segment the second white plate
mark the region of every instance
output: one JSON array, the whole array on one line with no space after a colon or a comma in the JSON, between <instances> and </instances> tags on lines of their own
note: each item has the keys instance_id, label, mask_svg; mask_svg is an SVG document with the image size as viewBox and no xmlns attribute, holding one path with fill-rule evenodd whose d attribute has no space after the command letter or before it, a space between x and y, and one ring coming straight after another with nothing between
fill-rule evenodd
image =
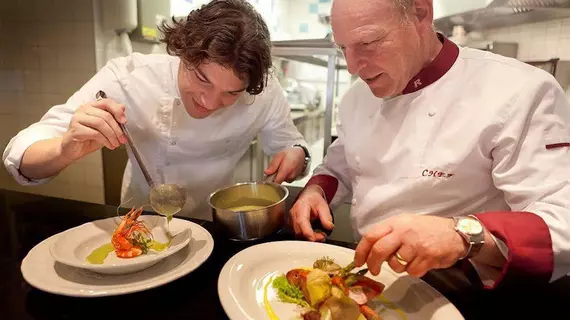
<instances>
[{"instance_id":1,"label":"second white plate","mask_svg":"<svg viewBox=\"0 0 570 320\"><path fill-rule=\"evenodd\" d=\"M280 319L284 320L299 319L300 311L295 305L280 302L275 291L268 282L275 277L283 274L292 269L298 268L311 267L314 261L325 256L331 257L342 266L347 265L354 259L354 251L346 248L326 244L300 241L281 241L262 244L250 247L238 253L227 262L220 273L218 284L218 291L221 303L229 318L233 320L252 319L256 320L271 319ZM455 320L464 319L454 305L433 288L421 280L405 274L397 274L388 267L384 265L379 276L375 277L368 274L371 278L382 283L386 286L376 307L380 312L380 316L386 320L414 320L418 319L447 320ZM268 313L267 306L271 308L276 318L270 317Z\"/></svg>"},{"instance_id":2,"label":"second white plate","mask_svg":"<svg viewBox=\"0 0 570 320\"><path fill-rule=\"evenodd\" d=\"M174 254L160 261L155 265L139 272L123 275L106 275L62 264L54 260L49 251L50 246L62 235L57 234L41 242L32 249L22 261L21 270L23 277L31 286L44 291L56 294L77 297L95 297L119 295L142 291L160 286L175 280L188 274L204 263L212 253L214 245L214 241L210 233L202 227L189 221L192 232L192 238L189 244Z\"/></svg>"},{"instance_id":3,"label":"second white plate","mask_svg":"<svg viewBox=\"0 0 570 320\"><path fill-rule=\"evenodd\" d=\"M65 231L50 247L50 252L56 261L70 266L87 269L96 272L106 274L125 274L139 271L147 268L157 263L161 260L179 251L188 244L192 236L191 222L186 220L174 218L170 223L169 229L173 237L170 246L161 252L150 250L145 254L132 258L119 258L113 250L101 264L92 264L85 259L96 249L105 244L109 244L114 231L121 221L119 216L87 223ZM168 242L166 217L151 215L142 215L138 220L144 222L156 241L163 243Z\"/></svg>"}]
</instances>

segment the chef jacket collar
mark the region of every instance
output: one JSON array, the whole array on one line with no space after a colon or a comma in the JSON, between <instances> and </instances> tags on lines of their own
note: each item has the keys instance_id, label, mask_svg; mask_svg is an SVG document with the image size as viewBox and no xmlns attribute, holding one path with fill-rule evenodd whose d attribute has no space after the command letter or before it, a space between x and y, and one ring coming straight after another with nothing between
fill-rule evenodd
<instances>
[{"instance_id":1,"label":"chef jacket collar","mask_svg":"<svg viewBox=\"0 0 570 320\"><path fill-rule=\"evenodd\" d=\"M443 46L439 53L433 61L410 80L402 93L403 94L413 93L422 89L437 81L438 80L449 71L457 59L459 54L459 50L458 46L441 34L437 33L438 39L442 42Z\"/></svg>"}]
</instances>

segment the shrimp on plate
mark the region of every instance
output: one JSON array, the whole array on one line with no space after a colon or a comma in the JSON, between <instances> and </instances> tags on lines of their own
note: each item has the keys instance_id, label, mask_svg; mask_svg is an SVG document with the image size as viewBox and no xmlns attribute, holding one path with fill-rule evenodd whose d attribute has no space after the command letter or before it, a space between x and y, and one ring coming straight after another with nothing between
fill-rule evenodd
<instances>
[{"instance_id":1,"label":"shrimp on plate","mask_svg":"<svg viewBox=\"0 0 570 320\"><path fill-rule=\"evenodd\" d=\"M142 221L137 220L140 216L143 210L142 206L141 208L135 210L134 208L129 211L122 220L118 227L114 231L111 241L118 257L123 258L133 258L147 252L152 241L152 234Z\"/></svg>"}]
</instances>

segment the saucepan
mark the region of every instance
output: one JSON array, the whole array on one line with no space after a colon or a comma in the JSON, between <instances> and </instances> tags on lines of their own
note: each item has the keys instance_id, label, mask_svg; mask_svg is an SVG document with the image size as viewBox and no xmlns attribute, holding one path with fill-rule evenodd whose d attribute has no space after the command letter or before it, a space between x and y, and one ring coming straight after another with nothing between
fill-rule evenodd
<instances>
[{"instance_id":1,"label":"saucepan","mask_svg":"<svg viewBox=\"0 0 570 320\"><path fill-rule=\"evenodd\" d=\"M239 183L219 189L210 195L209 202L212 211L213 221L217 229L226 238L236 241L251 241L258 240L277 233L286 226L286 201L289 195L289 191L285 186L272 182L275 176L271 176L262 181ZM312 222L313 229L320 230L328 235L332 232L325 229L318 219Z\"/></svg>"},{"instance_id":2,"label":"saucepan","mask_svg":"<svg viewBox=\"0 0 570 320\"><path fill-rule=\"evenodd\" d=\"M289 195L288 189L282 185L276 184L270 181L259 181L257 182L247 182L239 183L226 187L220 189L212 193L209 198L209 204L212 210L213 217L213 221L217 229L224 234L224 236L232 240L243 241L260 239L280 231L285 225L286 200Z\"/></svg>"}]
</instances>

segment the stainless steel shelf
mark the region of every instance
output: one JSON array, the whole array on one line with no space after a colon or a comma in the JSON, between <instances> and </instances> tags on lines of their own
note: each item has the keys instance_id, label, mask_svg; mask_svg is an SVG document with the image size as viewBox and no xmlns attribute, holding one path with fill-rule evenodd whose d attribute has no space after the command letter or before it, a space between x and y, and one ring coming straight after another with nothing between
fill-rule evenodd
<instances>
[{"instance_id":1,"label":"stainless steel shelf","mask_svg":"<svg viewBox=\"0 0 570 320\"><path fill-rule=\"evenodd\" d=\"M346 65L342 53L334 44L330 39L305 39L301 40L274 41L273 44L272 54L277 57L323 67L327 69L327 79L325 103L325 124L323 156L326 156L326 151L331 143L334 97L335 87L339 85L335 81L339 75L335 71L342 70L346 70Z\"/></svg>"}]
</instances>

